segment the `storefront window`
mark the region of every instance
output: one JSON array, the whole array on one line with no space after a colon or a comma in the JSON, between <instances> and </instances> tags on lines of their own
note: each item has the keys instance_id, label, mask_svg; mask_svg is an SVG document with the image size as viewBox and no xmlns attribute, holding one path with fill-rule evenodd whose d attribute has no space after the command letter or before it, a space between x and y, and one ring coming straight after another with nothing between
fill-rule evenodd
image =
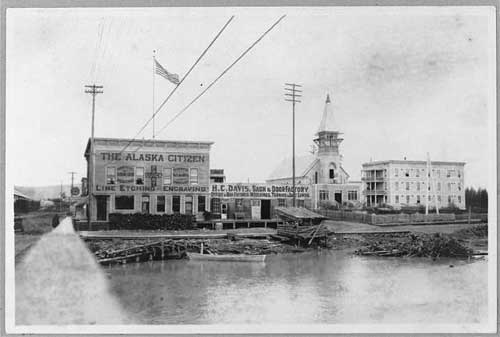
<instances>
[{"instance_id":1,"label":"storefront window","mask_svg":"<svg viewBox=\"0 0 500 337\"><path fill-rule=\"evenodd\" d=\"M193 197L191 196L186 196L185 199L185 214L193 214Z\"/></svg>"},{"instance_id":2,"label":"storefront window","mask_svg":"<svg viewBox=\"0 0 500 337\"><path fill-rule=\"evenodd\" d=\"M136 167L135 175L135 179L136 185L144 185L144 167Z\"/></svg>"},{"instance_id":3,"label":"storefront window","mask_svg":"<svg viewBox=\"0 0 500 337\"><path fill-rule=\"evenodd\" d=\"M106 184L111 185L117 184L116 183L116 168L113 166L111 166L106 168Z\"/></svg>"},{"instance_id":4,"label":"storefront window","mask_svg":"<svg viewBox=\"0 0 500 337\"><path fill-rule=\"evenodd\" d=\"M198 196L198 212L204 212L206 208L206 197L204 196Z\"/></svg>"},{"instance_id":5,"label":"storefront window","mask_svg":"<svg viewBox=\"0 0 500 337\"><path fill-rule=\"evenodd\" d=\"M134 196L115 196L115 209L118 210L134 210Z\"/></svg>"},{"instance_id":6,"label":"storefront window","mask_svg":"<svg viewBox=\"0 0 500 337\"><path fill-rule=\"evenodd\" d=\"M190 171L190 184L198 184L198 169L196 168L191 168Z\"/></svg>"},{"instance_id":7,"label":"storefront window","mask_svg":"<svg viewBox=\"0 0 500 337\"><path fill-rule=\"evenodd\" d=\"M164 168L163 171L163 184L166 185L170 185L172 182L171 176L172 174L172 169L170 168Z\"/></svg>"},{"instance_id":8,"label":"storefront window","mask_svg":"<svg viewBox=\"0 0 500 337\"><path fill-rule=\"evenodd\" d=\"M180 211L180 196L173 196L172 199L172 211L175 213L179 213Z\"/></svg>"},{"instance_id":9,"label":"storefront window","mask_svg":"<svg viewBox=\"0 0 500 337\"><path fill-rule=\"evenodd\" d=\"M219 198L212 198L211 201L211 209L212 213L220 213L221 211L221 203Z\"/></svg>"},{"instance_id":10,"label":"storefront window","mask_svg":"<svg viewBox=\"0 0 500 337\"><path fill-rule=\"evenodd\" d=\"M165 196L157 196L157 212L160 213L164 213L165 211Z\"/></svg>"}]
</instances>

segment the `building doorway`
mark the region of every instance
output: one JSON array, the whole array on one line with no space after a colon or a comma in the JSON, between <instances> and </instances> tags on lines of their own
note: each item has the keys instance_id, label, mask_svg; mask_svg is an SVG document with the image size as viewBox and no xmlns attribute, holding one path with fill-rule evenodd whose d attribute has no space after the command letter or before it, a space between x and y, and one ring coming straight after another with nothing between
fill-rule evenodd
<instances>
[{"instance_id":1,"label":"building doorway","mask_svg":"<svg viewBox=\"0 0 500 337\"><path fill-rule=\"evenodd\" d=\"M106 221L107 219L107 196L96 196L96 220L99 221Z\"/></svg>"},{"instance_id":2,"label":"building doorway","mask_svg":"<svg viewBox=\"0 0 500 337\"><path fill-rule=\"evenodd\" d=\"M334 194L334 198L337 203L342 204L342 193L340 192L335 192Z\"/></svg>"},{"instance_id":3,"label":"building doorway","mask_svg":"<svg viewBox=\"0 0 500 337\"><path fill-rule=\"evenodd\" d=\"M150 212L150 200L149 196L143 196L142 198L141 209L142 213L149 214Z\"/></svg>"},{"instance_id":4,"label":"building doorway","mask_svg":"<svg viewBox=\"0 0 500 337\"><path fill-rule=\"evenodd\" d=\"M271 217L271 200L261 200L261 219L270 219Z\"/></svg>"}]
</instances>

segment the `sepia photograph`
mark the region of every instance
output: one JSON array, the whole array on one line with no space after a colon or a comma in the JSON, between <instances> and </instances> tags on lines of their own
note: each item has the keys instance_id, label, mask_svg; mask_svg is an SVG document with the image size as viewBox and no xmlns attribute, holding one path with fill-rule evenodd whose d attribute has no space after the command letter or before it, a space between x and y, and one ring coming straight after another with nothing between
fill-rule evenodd
<instances>
[{"instance_id":1,"label":"sepia photograph","mask_svg":"<svg viewBox=\"0 0 500 337\"><path fill-rule=\"evenodd\" d=\"M5 7L5 318L6 333L332 333L497 333L497 169L496 6L335 6L331 5L263 6L223 3L205 7L180 3L161 6L87 7Z\"/></svg>"}]
</instances>

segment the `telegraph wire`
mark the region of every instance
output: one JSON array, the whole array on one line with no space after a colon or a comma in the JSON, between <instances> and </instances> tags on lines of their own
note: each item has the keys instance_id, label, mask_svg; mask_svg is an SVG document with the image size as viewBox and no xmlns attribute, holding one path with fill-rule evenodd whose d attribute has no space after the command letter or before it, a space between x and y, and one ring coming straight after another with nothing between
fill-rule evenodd
<instances>
[{"instance_id":1,"label":"telegraph wire","mask_svg":"<svg viewBox=\"0 0 500 337\"><path fill-rule=\"evenodd\" d=\"M178 85L174 87L174 88L167 97L162 103L156 110L155 112L139 130L136 134L119 153L121 154L128 148L132 142L136 140L139 135L147 126L153 119L157 115L160 110L170 98L173 94L180 86L187 77L205 54L206 54L209 49L219 37L229 24L234 18L234 15L230 17L230 18L221 29L202 53L183 77L180 81Z\"/></svg>"},{"instance_id":2,"label":"telegraph wire","mask_svg":"<svg viewBox=\"0 0 500 337\"><path fill-rule=\"evenodd\" d=\"M287 15L283 15L268 29L249 47L230 65L212 82L211 82L209 86L198 95L186 106L171 119L156 133L159 134L174 121L203 95L207 91L222 77L240 60L266 35Z\"/></svg>"}]
</instances>

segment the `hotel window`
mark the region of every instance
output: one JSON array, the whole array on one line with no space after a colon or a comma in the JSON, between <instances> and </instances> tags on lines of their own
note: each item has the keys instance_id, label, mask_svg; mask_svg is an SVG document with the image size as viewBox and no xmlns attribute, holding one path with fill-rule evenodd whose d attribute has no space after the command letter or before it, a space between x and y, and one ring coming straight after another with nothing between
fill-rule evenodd
<instances>
[{"instance_id":1,"label":"hotel window","mask_svg":"<svg viewBox=\"0 0 500 337\"><path fill-rule=\"evenodd\" d=\"M437 172L437 177L440 178L440 169L438 169Z\"/></svg>"},{"instance_id":2,"label":"hotel window","mask_svg":"<svg viewBox=\"0 0 500 337\"><path fill-rule=\"evenodd\" d=\"M319 199L322 201L329 200L329 194L327 190L320 190L319 193Z\"/></svg>"},{"instance_id":3,"label":"hotel window","mask_svg":"<svg viewBox=\"0 0 500 337\"><path fill-rule=\"evenodd\" d=\"M461 185L462 184L458 183L458 191L461 191Z\"/></svg>"},{"instance_id":4,"label":"hotel window","mask_svg":"<svg viewBox=\"0 0 500 337\"><path fill-rule=\"evenodd\" d=\"M454 170L448 170L447 175L448 178L453 176L454 172Z\"/></svg>"},{"instance_id":5,"label":"hotel window","mask_svg":"<svg viewBox=\"0 0 500 337\"><path fill-rule=\"evenodd\" d=\"M164 213L165 211L165 196L157 196L156 212L157 211L159 213Z\"/></svg>"},{"instance_id":6,"label":"hotel window","mask_svg":"<svg viewBox=\"0 0 500 337\"><path fill-rule=\"evenodd\" d=\"M428 196L428 201L431 201L431 195Z\"/></svg>"},{"instance_id":7,"label":"hotel window","mask_svg":"<svg viewBox=\"0 0 500 337\"><path fill-rule=\"evenodd\" d=\"M358 200L357 191L348 191L348 200L352 201L353 200Z\"/></svg>"},{"instance_id":8,"label":"hotel window","mask_svg":"<svg viewBox=\"0 0 500 337\"><path fill-rule=\"evenodd\" d=\"M448 196L448 204L451 204L452 198L451 200L451 196Z\"/></svg>"},{"instance_id":9,"label":"hotel window","mask_svg":"<svg viewBox=\"0 0 500 337\"><path fill-rule=\"evenodd\" d=\"M193 214L193 197L191 196L185 196L185 214Z\"/></svg>"},{"instance_id":10,"label":"hotel window","mask_svg":"<svg viewBox=\"0 0 500 337\"><path fill-rule=\"evenodd\" d=\"M136 167L135 170L135 181L136 185L144 185L144 167Z\"/></svg>"},{"instance_id":11,"label":"hotel window","mask_svg":"<svg viewBox=\"0 0 500 337\"><path fill-rule=\"evenodd\" d=\"M115 196L115 209L118 210L134 210L134 197L133 195L131 196Z\"/></svg>"},{"instance_id":12,"label":"hotel window","mask_svg":"<svg viewBox=\"0 0 500 337\"><path fill-rule=\"evenodd\" d=\"M409 204L410 202L410 197L408 194L406 197L406 203Z\"/></svg>"},{"instance_id":13,"label":"hotel window","mask_svg":"<svg viewBox=\"0 0 500 337\"><path fill-rule=\"evenodd\" d=\"M458 202L460 205L461 201L461 196L458 196Z\"/></svg>"},{"instance_id":14,"label":"hotel window","mask_svg":"<svg viewBox=\"0 0 500 337\"><path fill-rule=\"evenodd\" d=\"M286 207L286 199L282 198L279 198L278 201L278 206L281 207Z\"/></svg>"},{"instance_id":15,"label":"hotel window","mask_svg":"<svg viewBox=\"0 0 500 337\"><path fill-rule=\"evenodd\" d=\"M399 197L397 194L395 197L395 203L399 203Z\"/></svg>"},{"instance_id":16,"label":"hotel window","mask_svg":"<svg viewBox=\"0 0 500 337\"><path fill-rule=\"evenodd\" d=\"M406 169L405 174L406 177L409 177L410 176L409 171L409 169Z\"/></svg>"},{"instance_id":17,"label":"hotel window","mask_svg":"<svg viewBox=\"0 0 500 337\"><path fill-rule=\"evenodd\" d=\"M447 184L448 188L448 192L452 191L451 190L451 183L449 183Z\"/></svg>"},{"instance_id":18,"label":"hotel window","mask_svg":"<svg viewBox=\"0 0 500 337\"><path fill-rule=\"evenodd\" d=\"M395 168L395 177L399 177L398 176L399 169L397 168Z\"/></svg>"},{"instance_id":19,"label":"hotel window","mask_svg":"<svg viewBox=\"0 0 500 337\"><path fill-rule=\"evenodd\" d=\"M106 184L111 185L117 184L116 183L116 169L114 166L110 166L106 168Z\"/></svg>"},{"instance_id":20,"label":"hotel window","mask_svg":"<svg viewBox=\"0 0 500 337\"><path fill-rule=\"evenodd\" d=\"M416 169L416 177L420 177L420 170L418 169Z\"/></svg>"},{"instance_id":21,"label":"hotel window","mask_svg":"<svg viewBox=\"0 0 500 337\"><path fill-rule=\"evenodd\" d=\"M196 168L191 168L190 171L190 184L194 185L197 184L198 184L198 169Z\"/></svg>"},{"instance_id":22,"label":"hotel window","mask_svg":"<svg viewBox=\"0 0 500 337\"><path fill-rule=\"evenodd\" d=\"M397 191L399 188L399 182L395 182L395 190Z\"/></svg>"},{"instance_id":23,"label":"hotel window","mask_svg":"<svg viewBox=\"0 0 500 337\"><path fill-rule=\"evenodd\" d=\"M177 213L181 212L180 211L180 196L173 196L172 199L172 212Z\"/></svg>"},{"instance_id":24,"label":"hotel window","mask_svg":"<svg viewBox=\"0 0 500 337\"><path fill-rule=\"evenodd\" d=\"M410 189L409 185L410 186L409 182L406 182L406 190L409 190Z\"/></svg>"},{"instance_id":25,"label":"hotel window","mask_svg":"<svg viewBox=\"0 0 500 337\"><path fill-rule=\"evenodd\" d=\"M417 182L417 191L420 191L420 182ZM418 172L418 171L417 170L417 172Z\"/></svg>"},{"instance_id":26,"label":"hotel window","mask_svg":"<svg viewBox=\"0 0 500 337\"><path fill-rule=\"evenodd\" d=\"M172 182L172 169L170 168L164 168L163 171L163 185L170 185Z\"/></svg>"},{"instance_id":27,"label":"hotel window","mask_svg":"<svg viewBox=\"0 0 500 337\"><path fill-rule=\"evenodd\" d=\"M421 202L420 195L417 195L417 204L421 204L419 203Z\"/></svg>"},{"instance_id":28,"label":"hotel window","mask_svg":"<svg viewBox=\"0 0 500 337\"><path fill-rule=\"evenodd\" d=\"M198 212L204 212L206 208L206 197L204 196L198 196Z\"/></svg>"},{"instance_id":29,"label":"hotel window","mask_svg":"<svg viewBox=\"0 0 500 337\"><path fill-rule=\"evenodd\" d=\"M239 198L240 199L235 199L235 207L237 212L239 212L243 211L243 199Z\"/></svg>"},{"instance_id":30,"label":"hotel window","mask_svg":"<svg viewBox=\"0 0 500 337\"><path fill-rule=\"evenodd\" d=\"M437 191L441 191L441 184L439 181L437 184Z\"/></svg>"}]
</instances>

